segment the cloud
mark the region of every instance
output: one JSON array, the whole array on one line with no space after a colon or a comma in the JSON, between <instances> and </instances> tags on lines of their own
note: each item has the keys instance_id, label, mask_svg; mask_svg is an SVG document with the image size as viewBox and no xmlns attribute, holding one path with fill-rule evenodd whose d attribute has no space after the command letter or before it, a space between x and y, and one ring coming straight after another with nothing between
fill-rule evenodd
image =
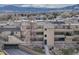
<instances>
[{"instance_id":1,"label":"cloud","mask_svg":"<svg viewBox=\"0 0 79 59\"><path fill-rule=\"evenodd\" d=\"M25 5L19 5L22 7L36 7L41 8L39 7L51 8L59 8L69 6L73 4L28 4L30 5L27 4Z\"/></svg>"}]
</instances>

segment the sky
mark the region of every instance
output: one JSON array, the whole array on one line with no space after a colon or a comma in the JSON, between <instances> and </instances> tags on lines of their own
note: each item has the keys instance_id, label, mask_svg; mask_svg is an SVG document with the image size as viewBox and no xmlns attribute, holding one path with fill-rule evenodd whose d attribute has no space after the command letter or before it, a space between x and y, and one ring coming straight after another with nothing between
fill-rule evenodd
<instances>
[{"instance_id":1,"label":"sky","mask_svg":"<svg viewBox=\"0 0 79 59\"><path fill-rule=\"evenodd\" d=\"M68 6L72 6L74 4L13 4L11 5L22 7L39 7L37 8L41 7L52 8L60 8ZM0 7L6 6L6 4L0 4Z\"/></svg>"}]
</instances>

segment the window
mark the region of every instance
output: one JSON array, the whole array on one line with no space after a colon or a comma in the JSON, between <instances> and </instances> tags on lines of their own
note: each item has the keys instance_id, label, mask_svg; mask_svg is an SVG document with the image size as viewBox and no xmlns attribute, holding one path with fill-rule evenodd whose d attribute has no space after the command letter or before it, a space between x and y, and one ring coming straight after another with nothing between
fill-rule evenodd
<instances>
[{"instance_id":1,"label":"window","mask_svg":"<svg viewBox=\"0 0 79 59\"><path fill-rule=\"evenodd\" d=\"M46 37L47 37L46 33L45 36Z\"/></svg>"},{"instance_id":2,"label":"window","mask_svg":"<svg viewBox=\"0 0 79 59\"><path fill-rule=\"evenodd\" d=\"M45 31L47 31L47 28L45 28Z\"/></svg>"},{"instance_id":3,"label":"window","mask_svg":"<svg viewBox=\"0 0 79 59\"><path fill-rule=\"evenodd\" d=\"M17 35L17 32L16 33Z\"/></svg>"},{"instance_id":4,"label":"window","mask_svg":"<svg viewBox=\"0 0 79 59\"><path fill-rule=\"evenodd\" d=\"M77 28L78 28L78 26L74 26Z\"/></svg>"},{"instance_id":5,"label":"window","mask_svg":"<svg viewBox=\"0 0 79 59\"><path fill-rule=\"evenodd\" d=\"M43 41L43 38L33 38L30 40L35 41Z\"/></svg>"},{"instance_id":6,"label":"window","mask_svg":"<svg viewBox=\"0 0 79 59\"><path fill-rule=\"evenodd\" d=\"M56 32L53 34L58 35L64 35L64 32Z\"/></svg>"},{"instance_id":7,"label":"window","mask_svg":"<svg viewBox=\"0 0 79 59\"><path fill-rule=\"evenodd\" d=\"M40 20L40 18L36 18L36 20Z\"/></svg>"},{"instance_id":8,"label":"window","mask_svg":"<svg viewBox=\"0 0 79 59\"><path fill-rule=\"evenodd\" d=\"M14 32L11 32L10 35L14 35Z\"/></svg>"},{"instance_id":9,"label":"window","mask_svg":"<svg viewBox=\"0 0 79 59\"><path fill-rule=\"evenodd\" d=\"M36 28L40 29L44 27L43 26L39 26Z\"/></svg>"},{"instance_id":10,"label":"window","mask_svg":"<svg viewBox=\"0 0 79 59\"><path fill-rule=\"evenodd\" d=\"M79 42L76 43L79 44Z\"/></svg>"},{"instance_id":11,"label":"window","mask_svg":"<svg viewBox=\"0 0 79 59\"><path fill-rule=\"evenodd\" d=\"M1 27L3 27L2 25Z\"/></svg>"},{"instance_id":12,"label":"window","mask_svg":"<svg viewBox=\"0 0 79 59\"><path fill-rule=\"evenodd\" d=\"M43 20L46 20L46 18L43 18Z\"/></svg>"},{"instance_id":13,"label":"window","mask_svg":"<svg viewBox=\"0 0 79 59\"><path fill-rule=\"evenodd\" d=\"M78 21L79 23L79 20Z\"/></svg>"},{"instance_id":14,"label":"window","mask_svg":"<svg viewBox=\"0 0 79 59\"><path fill-rule=\"evenodd\" d=\"M73 41L79 41L79 39L78 38L74 38L74 39L71 40Z\"/></svg>"},{"instance_id":15,"label":"window","mask_svg":"<svg viewBox=\"0 0 79 59\"><path fill-rule=\"evenodd\" d=\"M74 35L75 34L79 35L79 31L74 31Z\"/></svg>"},{"instance_id":16,"label":"window","mask_svg":"<svg viewBox=\"0 0 79 59\"><path fill-rule=\"evenodd\" d=\"M37 35L43 35L43 32L36 32Z\"/></svg>"},{"instance_id":17,"label":"window","mask_svg":"<svg viewBox=\"0 0 79 59\"><path fill-rule=\"evenodd\" d=\"M67 36L71 36L73 34L69 32L65 32L67 33L65 35Z\"/></svg>"},{"instance_id":18,"label":"window","mask_svg":"<svg viewBox=\"0 0 79 59\"><path fill-rule=\"evenodd\" d=\"M37 41L43 41L43 38L37 38Z\"/></svg>"},{"instance_id":19,"label":"window","mask_svg":"<svg viewBox=\"0 0 79 59\"><path fill-rule=\"evenodd\" d=\"M45 38L44 43L46 46L47 44L47 40Z\"/></svg>"},{"instance_id":20,"label":"window","mask_svg":"<svg viewBox=\"0 0 79 59\"><path fill-rule=\"evenodd\" d=\"M67 29L70 29L70 26L67 26Z\"/></svg>"},{"instance_id":21,"label":"window","mask_svg":"<svg viewBox=\"0 0 79 59\"><path fill-rule=\"evenodd\" d=\"M32 38L29 40L33 41L36 41L36 38Z\"/></svg>"},{"instance_id":22,"label":"window","mask_svg":"<svg viewBox=\"0 0 79 59\"><path fill-rule=\"evenodd\" d=\"M65 41L65 38L55 38L55 41Z\"/></svg>"},{"instance_id":23,"label":"window","mask_svg":"<svg viewBox=\"0 0 79 59\"><path fill-rule=\"evenodd\" d=\"M2 33L1 30L0 33Z\"/></svg>"},{"instance_id":24,"label":"window","mask_svg":"<svg viewBox=\"0 0 79 59\"><path fill-rule=\"evenodd\" d=\"M21 16L24 16L24 14L21 14Z\"/></svg>"}]
</instances>

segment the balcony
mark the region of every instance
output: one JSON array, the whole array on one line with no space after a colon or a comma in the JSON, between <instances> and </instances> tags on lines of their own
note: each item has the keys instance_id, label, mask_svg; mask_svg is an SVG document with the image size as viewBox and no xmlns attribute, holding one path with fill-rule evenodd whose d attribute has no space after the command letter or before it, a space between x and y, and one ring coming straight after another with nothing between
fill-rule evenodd
<instances>
[{"instance_id":1,"label":"balcony","mask_svg":"<svg viewBox=\"0 0 79 59\"><path fill-rule=\"evenodd\" d=\"M79 31L79 28L74 28L74 31Z\"/></svg>"},{"instance_id":2,"label":"balcony","mask_svg":"<svg viewBox=\"0 0 79 59\"><path fill-rule=\"evenodd\" d=\"M37 29L34 31L39 32L43 32L43 29Z\"/></svg>"},{"instance_id":3,"label":"balcony","mask_svg":"<svg viewBox=\"0 0 79 59\"><path fill-rule=\"evenodd\" d=\"M55 37L60 38L65 37L65 35L55 35Z\"/></svg>"},{"instance_id":4,"label":"balcony","mask_svg":"<svg viewBox=\"0 0 79 59\"><path fill-rule=\"evenodd\" d=\"M65 41L56 41L53 43L58 44L65 44Z\"/></svg>"},{"instance_id":5,"label":"balcony","mask_svg":"<svg viewBox=\"0 0 79 59\"><path fill-rule=\"evenodd\" d=\"M37 35L34 37L39 38L43 38L45 36L43 35Z\"/></svg>"},{"instance_id":6,"label":"balcony","mask_svg":"<svg viewBox=\"0 0 79 59\"><path fill-rule=\"evenodd\" d=\"M55 32L72 32L74 30L72 29L54 29Z\"/></svg>"},{"instance_id":7,"label":"balcony","mask_svg":"<svg viewBox=\"0 0 79 59\"><path fill-rule=\"evenodd\" d=\"M76 38L79 38L79 35L75 35L72 37Z\"/></svg>"},{"instance_id":8,"label":"balcony","mask_svg":"<svg viewBox=\"0 0 79 59\"><path fill-rule=\"evenodd\" d=\"M74 38L74 36L64 36L69 39L70 38Z\"/></svg>"}]
</instances>

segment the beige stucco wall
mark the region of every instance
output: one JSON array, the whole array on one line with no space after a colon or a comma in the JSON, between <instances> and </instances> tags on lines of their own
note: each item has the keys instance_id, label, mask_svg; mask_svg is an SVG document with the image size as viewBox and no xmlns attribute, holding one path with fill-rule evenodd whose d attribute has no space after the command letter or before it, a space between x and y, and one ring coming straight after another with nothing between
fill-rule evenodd
<instances>
[{"instance_id":1,"label":"beige stucco wall","mask_svg":"<svg viewBox=\"0 0 79 59\"><path fill-rule=\"evenodd\" d=\"M43 38L46 39L47 39L47 43L48 47L50 47L54 46L54 29L50 28L47 28L46 32L45 30L44 33L45 34L48 36Z\"/></svg>"}]
</instances>

